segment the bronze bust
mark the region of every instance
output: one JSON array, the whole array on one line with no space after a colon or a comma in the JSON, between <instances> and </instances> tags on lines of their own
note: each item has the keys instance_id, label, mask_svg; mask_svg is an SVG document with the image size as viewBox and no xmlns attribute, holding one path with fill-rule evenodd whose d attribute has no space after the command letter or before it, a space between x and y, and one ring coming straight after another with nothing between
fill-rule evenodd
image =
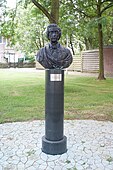
<instances>
[{"instance_id":1,"label":"bronze bust","mask_svg":"<svg viewBox=\"0 0 113 170\"><path fill-rule=\"evenodd\" d=\"M61 35L61 29L55 24L50 24L47 28L47 37L50 41L50 43L44 47L39 50L37 54L37 57L36 58L39 63L46 69L61 69L69 67L72 62L73 58L72 60L72 55L69 49L62 46L60 44L58 41L60 39Z\"/></svg>"}]
</instances>

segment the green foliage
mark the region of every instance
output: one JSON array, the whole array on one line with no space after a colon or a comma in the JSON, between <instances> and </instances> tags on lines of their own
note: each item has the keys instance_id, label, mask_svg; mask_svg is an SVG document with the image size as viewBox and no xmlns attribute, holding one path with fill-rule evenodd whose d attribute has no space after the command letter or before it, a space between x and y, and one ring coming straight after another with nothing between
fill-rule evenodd
<instances>
[{"instance_id":1,"label":"green foliage","mask_svg":"<svg viewBox=\"0 0 113 170\"><path fill-rule=\"evenodd\" d=\"M109 9L105 10L101 18L98 18L97 3L99 3L92 0L88 0L83 3L83 1L82 0L78 0L74 1L75 0L68 0L70 1L63 0L64 4L62 6L66 5L65 6L65 8L61 10L63 18L63 20L61 19L65 25L67 30L76 36L80 40L85 44L87 49L91 49L98 48L98 26L99 21L103 26L104 38L104 44L109 44L107 41L111 42L110 41L110 36L109 36L109 40L107 37L110 35L112 35L112 24L110 23L113 23L112 18L108 19L108 18L113 16L112 15L113 6L112 5ZM110 3L108 2L104 3L102 3L101 7L101 11L102 10ZM66 22L71 18L72 18L70 22L71 23ZM106 28L107 25L109 25L109 29L107 29ZM105 32L109 30L109 34L105 34L107 33ZM66 21L65 19L66 16ZM60 18L62 18L61 16ZM111 41L112 43L112 40Z\"/></svg>"},{"instance_id":2,"label":"green foliage","mask_svg":"<svg viewBox=\"0 0 113 170\"><path fill-rule=\"evenodd\" d=\"M21 49L25 54L30 56L30 54L34 52L34 53L40 48L44 45L45 39L44 32L47 24L47 20L43 15L43 19L41 14L38 14L37 9L32 7L33 6L29 5L28 6L26 9L20 8L18 10L16 18L17 23L18 23L16 28L15 31L15 40L17 41L16 46L17 49Z\"/></svg>"},{"instance_id":3,"label":"green foliage","mask_svg":"<svg viewBox=\"0 0 113 170\"><path fill-rule=\"evenodd\" d=\"M91 49L98 48L98 30L97 27L100 22L103 26L104 40L104 44L112 44L113 42L113 36L112 32L113 22L113 15L112 13L113 7L110 8L104 11L102 17L98 18L97 11L97 1L91 0L87 0L83 2L83 0L62 0L60 3L59 25L62 29L62 36L60 41L61 41L63 45L69 44L67 45L72 48L72 44L74 49L76 49L79 43L79 45L81 50L84 49L84 43L86 47L86 49ZM47 40L44 33L46 28L48 24L48 20L45 16L39 9L34 6L31 0L19 0L16 9L11 10L7 10L5 14L5 18L0 24L1 26L0 31L1 29L1 35L2 35L7 38L10 38L11 44L11 45L15 45L17 49L21 50L21 51L30 56L32 52L34 55L36 51L44 45L47 41ZM38 0L39 3L46 8L49 13L51 10L51 1L49 0ZM109 3L109 1L101 4L101 10L103 10Z\"/></svg>"},{"instance_id":4,"label":"green foliage","mask_svg":"<svg viewBox=\"0 0 113 170\"><path fill-rule=\"evenodd\" d=\"M35 60L34 56L26 56L25 59L25 61L29 61L30 63L35 62Z\"/></svg>"},{"instance_id":5,"label":"green foliage","mask_svg":"<svg viewBox=\"0 0 113 170\"><path fill-rule=\"evenodd\" d=\"M16 14L16 10L15 9L9 10L9 9L5 11L4 16L4 20L2 19L0 23L1 27L0 34L4 37L8 39L10 39L10 46L14 45L15 43L14 34L15 36L15 29L17 26L17 24L14 19L15 19Z\"/></svg>"},{"instance_id":6,"label":"green foliage","mask_svg":"<svg viewBox=\"0 0 113 170\"><path fill-rule=\"evenodd\" d=\"M39 10L31 4L27 4L27 6L25 9L22 1L19 1L18 6L16 9L7 10L5 14L5 19L0 23L1 25L1 35L8 39L10 39L10 46L16 46L14 47L18 50L21 50L24 54L30 57L34 57L35 54L37 50L43 46L46 41L46 38L44 34L46 27L48 22L46 17L41 14L41 11L39 14Z\"/></svg>"},{"instance_id":7,"label":"green foliage","mask_svg":"<svg viewBox=\"0 0 113 170\"><path fill-rule=\"evenodd\" d=\"M104 37L103 36L104 40L104 44L107 45L113 44L113 36L112 31L113 33L113 17L112 12L109 12L107 16L104 17L106 17L106 21L104 25L103 33Z\"/></svg>"}]
</instances>

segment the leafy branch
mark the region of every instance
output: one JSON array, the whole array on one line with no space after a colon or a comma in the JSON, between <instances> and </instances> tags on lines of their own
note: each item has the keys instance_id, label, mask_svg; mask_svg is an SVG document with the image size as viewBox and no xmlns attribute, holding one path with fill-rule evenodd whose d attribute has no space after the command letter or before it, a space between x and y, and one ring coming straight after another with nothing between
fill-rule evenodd
<instances>
[{"instance_id":1,"label":"leafy branch","mask_svg":"<svg viewBox=\"0 0 113 170\"><path fill-rule=\"evenodd\" d=\"M55 22L54 17L53 19L52 14L51 16L47 9L38 2L36 0L32 0L32 1L36 7L40 9L46 16L49 20L51 23L51 21Z\"/></svg>"}]
</instances>

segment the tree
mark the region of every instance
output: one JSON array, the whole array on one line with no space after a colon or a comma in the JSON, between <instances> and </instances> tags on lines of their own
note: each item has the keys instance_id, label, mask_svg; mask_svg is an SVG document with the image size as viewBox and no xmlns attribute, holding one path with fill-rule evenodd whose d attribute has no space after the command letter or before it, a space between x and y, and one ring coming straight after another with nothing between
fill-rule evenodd
<instances>
[{"instance_id":1,"label":"tree","mask_svg":"<svg viewBox=\"0 0 113 170\"><path fill-rule=\"evenodd\" d=\"M16 43L14 41L14 36L15 32L14 30L16 27L16 23L14 22L15 16L15 14L16 10L9 10L7 11L6 11L4 15L4 19L1 23L1 35L6 38L9 39L10 39L10 46L11 46Z\"/></svg>"},{"instance_id":2,"label":"tree","mask_svg":"<svg viewBox=\"0 0 113 170\"><path fill-rule=\"evenodd\" d=\"M98 79L101 80L105 79L104 74L104 66L103 51L103 32L101 18L102 18L102 14L108 9L112 7L113 7L113 1L111 0L107 0L101 1L103 0L98 0L97 6L97 10L98 24L98 34L99 40L98 38L99 42L99 74Z\"/></svg>"},{"instance_id":3,"label":"tree","mask_svg":"<svg viewBox=\"0 0 113 170\"><path fill-rule=\"evenodd\" d=\"M13 47L22 52L27 56L29 57L33 57L38 49L44 46L44 44L46 41L46 37L44 34L44 32L47 26L48 22L46 17L37 11L37 8L32 5L34 4L26 4L27 6L21 1L18 2L20 3L16 5L16 9L7 9L5 12L5 17L3 21L1 23L1 35L8 39L9 46Z\"/></svg>"},{"instance_id":4,"label":"tree","mask_svg":"<svg viewBox=\"0 0 113 170\"><path fill-rule=\"evenodd\" d=\"M71 3L72 7L73 14L77 15L78 12L78 18L79 22L81 19L83 22L90 23L92 21L97 25L98 31L98 39L99 55L99 74L98 79L101 80L105 79L104 74L104 67L103 50L103 16L105 12L109 9L113 7L113 0L99 0L95 1L91 0L86 0L83 4L83 1L81 0L70 0L70 5ZM69 1L66 2L69 3ZM88 31L90 31L89 28Z\"/></svg>"},{"instance_id":5,"label":"tree","mask_svg":"<svg viewBox=\"0 0 113 170\"><path fill-rule=\"evenodd\" d=\"M14 37L16 42L15 45L17 49L23 51L26 55L30 57L31 56L33 57L37 50L44 46L46 41L46 38L44 34L45 30L47 26L47 19L43 14L43 17L42 18L42 14L38 13L37 9L30 4L26 7L28 8L23 8L23 6L18 7L18 9L15 20L17 24L17 27L15 29L15 35Z\"/></svg>"},{"instance_id":6,"label":"tree","mask_svg":"<svg viewBox=\"0 0 113 170\"><path fill-rule=\"evenodd\" d=\"M88 20L92 20L92 18L94 18L98 25L98 35L99 53L99 74L98 79L102 80L105 79L104 74L104 67L103 50L103 37L102 16L105 11L112 7L113 7L113 1L111 0L97 0L96 2L92 0L88 0L83 3L83 1L79 0L76 1L72 0L68 1L64 0L65 1L60 1L64 3L69 5L66 7L70 7L70 3L72 6L72 10L76 16L77 17L81 19L82 18L87 18L87 23L88 21ZM50 6L51 4L51 10L52 11L48 12L48 9L44 7L44 6L39 3L39 1L33 0L31 1L46 15L50 22L51 23L57 23L58 25L59 11L59 0L52 0ZM72 47L72 42L71 40L72 34L70 34L70 43ZM90 43L91 45L90 36L88 40ZM87 42L87 37L86 39L86 44ZM76 14L78 13L79 15ZM83 19L82 20L83 22Z\"/></svg>"},{"instance_id":7,"label":"tree","mask_svg":"<svg viewBox=\"0 0 113 170\"><path fill-rule=\"evenodd\" d=\"M51 0L51 4L49 5L51 5L51 9L49 13L48 8L46 8L37 1L36 0L32 0L32 1L36 7L40 9L46 16L49 20L50 23L54 23L58 24L59 18L59 0Z\"/></svg>"},{"instance_id":8,"label":"tree","mask_svg":"<svg viewBox=\"0 0 113 170\"><path fill-rule=\"evenodd\" d=\"M4 2L5 8L5 10L3 14L2 13L2 17L4 17L4 19L2 19L1 24L1 32L0 32L2 36L10 40L10 44L9 45L11 46L15 44L14 40L14 36L15 32L14 32L16 25L15 20L17 8L17 5L16 8L12 9L11 9L7 7L6 6L6 0L4 0L5 4Z\"/></svg>"}]
</instances>

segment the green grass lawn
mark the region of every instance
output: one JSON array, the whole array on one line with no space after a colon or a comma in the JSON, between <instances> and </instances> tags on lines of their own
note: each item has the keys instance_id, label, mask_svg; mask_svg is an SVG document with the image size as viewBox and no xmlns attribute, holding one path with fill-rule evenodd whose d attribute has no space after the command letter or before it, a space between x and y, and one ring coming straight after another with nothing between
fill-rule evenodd
<instances>
[{"instance_id":1,"label":"green grass lawn","mask_svg":"<svg viewBox=\"0 0 113 170\"><path fill-rule=\"evenodd\" d=\"M16 72L9 70L0 70L0 123L18 121L22 121L40 119L44 119L45 91L45 79L44 72ZM105 120L109 120L113 121L113 78L108 78L104 81L99 81L95 78L89 77L83 77L71 75L66 75L65 78L65 119L88 119Z\"/></svg>"}]
</instances>

